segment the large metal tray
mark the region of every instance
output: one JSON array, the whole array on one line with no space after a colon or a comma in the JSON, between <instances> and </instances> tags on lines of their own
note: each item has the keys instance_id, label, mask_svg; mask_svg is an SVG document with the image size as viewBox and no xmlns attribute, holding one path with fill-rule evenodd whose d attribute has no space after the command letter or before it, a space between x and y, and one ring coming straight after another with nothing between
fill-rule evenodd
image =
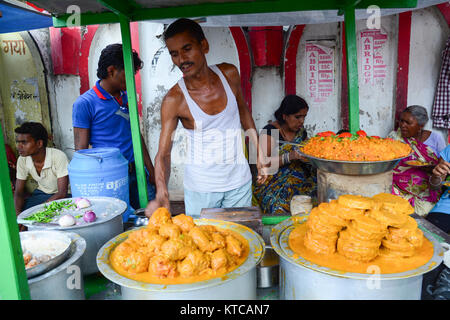
<instances>
[{"instance_id":1,"label":"large metal tray","mask_svg":"<svg viewBox=\"0 0 450 320\"><path fill-rule=\"evenodd\" d=\"M21 242L25 240L34 240L38 239L55 240L60 241L68 245L63 252L49 260L41 263L33 267L26 269L27 278L29 279L43 274L55 268L65 261L68 257L71 251L72 247L72 240L68 235L63 232L51 231L28 231L24 232L19 232L20 236Z\"/></svg>"},{"instance_id":2,"label":"large metal tray","mask_svg":"<svg viewBox=\"0 0 450 320\"><path fill-rule=\"evenodd\" d=\"M373 274L346 272L325 267L312 262L294 253L289 246L288 240L291 232L297 224L301 224L306 222L309 214L301 214L287 219L273 227L270 236L270 243L278 255L290 263L309 269L337 277L346 278L367 280L373 278ZM443 259L443 249L439 241L427 232L424 232L424 236L433 244L433 255L427 263L415 269L398 273L384 274L380 274L380 280L392 280L413 277L429 272L439 266Z\"/></svg>"},{"instance_id":3,"label":"large metal tray","mask_svg":"<svg viewBox=\"0 0 450 320\"><path fill-rule=\"evenodd\" d=\"M24 211L17 217L17 223L29 226L35 226L48 229L49 230L64 230L64 231L86 227L88 227L106 222L124 213L127 208L127 204L122 200L110 197L92 196L94 197L84 197L91 202L91 206L84 209L75 209L67 211L66 213L75 216L83 215L85 211L91 210L95 212L97 217L95 221L90 223L87 223L83 221L82 217L76 219L77 224L67 227L62 227L57 223L60 216L56 216L51 223L39 223L32 220L26 220L24 219L44 209L45 203L35 206ZM63 199L55 200L57 202L68 200L74 200L74 198L67 198Z\"/></svg>"},{"instance_id":4,"label":"large metal tray","mask_svg":"<svg viewBox=\"0 0 450 320\"><path fill-rule=\"evenodd\" d=\"M380 161L351 161L331 160L320 158L315 157L304 153L299 150L296 150L300 155L308 159L311 164L318 169L327 172L336 174L349 175L353 175L357 176L362 175L371 175L383 173L393 170L399 162L401 160L410 156L412 153L404 157L394 159L390 160Z\"/></svg>"}]
</instances>

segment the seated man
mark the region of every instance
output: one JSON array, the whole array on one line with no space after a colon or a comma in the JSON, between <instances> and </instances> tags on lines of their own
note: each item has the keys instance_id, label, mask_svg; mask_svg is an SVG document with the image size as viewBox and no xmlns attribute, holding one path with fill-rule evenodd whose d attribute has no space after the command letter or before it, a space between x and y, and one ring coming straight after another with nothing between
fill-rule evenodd
<instances>
[{"instance_id":1,"label":"seated man","mask_svg":"<svg viewBox=\"0 0 450 320\"><path fill-rule=\"evenodd\" d=\"M17 166L16 183L14 197L14 201L17 215L23 211L36 205L47 202L68 197L68 184L69 180L68 175L68 159L64 152L54 148L47 148L48 135L47 131L42 124L34 122L27 122L15 129L17 135L16 140L19 157L17 161ZM37 182L38 186L31 195L25 200L25 188L26 180L30 176Z\"/></svg>"}]
</instances>

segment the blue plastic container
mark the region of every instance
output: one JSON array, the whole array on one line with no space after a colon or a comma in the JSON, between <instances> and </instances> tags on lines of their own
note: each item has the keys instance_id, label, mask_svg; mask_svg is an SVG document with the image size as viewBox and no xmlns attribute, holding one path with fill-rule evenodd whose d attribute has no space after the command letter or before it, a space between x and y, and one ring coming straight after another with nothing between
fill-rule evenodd
<instances>
[{"instance_id":1,"label":"blue plastic container","mask_svg":"<svg viewBox=\"0 0 450 320\"><path fill-rule=\"evenodd\" d=\"M72 197L106 196L116 198L124 201L128 204L128 209L123 215L123 221L127 222L129 214L134 211L130 206L129 199L128 161L123 157L118 148L93 148L80 150L74 153L73 158L70 162L68 168Z\"/></svg>"}]
</instances>

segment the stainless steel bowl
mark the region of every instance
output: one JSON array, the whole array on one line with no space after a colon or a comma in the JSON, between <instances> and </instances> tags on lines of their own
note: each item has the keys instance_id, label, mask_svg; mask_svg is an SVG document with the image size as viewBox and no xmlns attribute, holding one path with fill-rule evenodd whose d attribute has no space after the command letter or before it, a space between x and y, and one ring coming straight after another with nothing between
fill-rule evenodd
<instances>
[{"instance_id":1,"label":"stainless steel bowl","mask_svg":"<svg viewBox=\"0 0 450 320\"><path fill-rule=\"evenodd\" d=\"M261 261L265 248L263 239L255 232L245 226L235 223L224 221L209 219L194 219L196 225L213 225L217 227L234 231L238 233L248 241L250 248L250 252L245 262L237 268L224 276L194 283L184 284L169 285L145 283L127 278L117 273L111 266L109 262L109 258L110 254L114 248L128 237L128 234L134 230L127 231L117 236L106 243L99 251L97 257L97 262L100 272L109 280L121 286L122 299L138 300L163 300L167 299L174 300L245 300L254 300L257 298L256 291L256 266Z\"/></svg>"},{"instance_id":2,"label":"stainless steel bowl","mask_svg":"<svg viewBox=\"0 0 450 320\"><path fill-rule=\"evenodd\" d=\"M86 240L86 251L82 258L82 270L84 275L90 275L98 272L96 260L96 256L101 246L113 237L123 232L123 221L122 216L127 208L127 204L123 201L119 199L108 197L85 197L91 202L91 206L87 208L79 210L79 214L83 215L84 211L91 210L95 212L97 216L96 222L88 223L83 223L79 225L75 225L68 227L62 227L57 223L38 223L24 219L43 209L45 204L37 205L22 212L17 218L17 222L27 226L30 231L38 230L43 231L65 231L74 232L78 234ZM61 199L55 201L71 200L72 198Z\"/></svg>"},{"instance_id":3,"label":"stainless steel bowl","mask_svg":"<svg viewBox=\"0 0 450 320\"><path fill-rule=\"evenodd\" d=\"M298 215L284 221L273 227L270 239L272 246L280 257L280 298L290 300L298 299L303 300L376 300L380 299L387 300L419 300L421 296L423 274L428 273L440 265L443 259L443 249L439 242L426 232L423 233L427 239L432 242L434 251L431 259L425 264L417 268L400 273L384 274L373 274L345 272L328 268L309 261L295 254L289 247L288 238L295 225L306 221L308 215Z\"/></svg>"},{"instance_id":4,"label":"stainless steel bowl","mask_svg":"<svg viewBox=\"0 0 450 320\"><path fill-rule=\"evenodd\" d=\"M33 267L26 269L27 278L29 279L37 276L47 272L51 270L59 265L67 259L70 254L71 250L72 240L66 233L62 232L36 231L28 231L24 232L19 233L23 248L23 241L27 240L34 241L38 239L45 239L48 241L56 240L61 242L67 245L66 249L62 252L54 257Z\"/></svg>"},{"instance_id":5,"label":"stainless steel bowl","mask_svg":"<svg viewBox=\"0 0 450 320\"><path fill-rule=\"evenodd\" d=\"M81 261L86 249L86 241L76 233L70 232L60 232L67 235L71 239L72 243L68 258L55 268L45 273L28 280L31 300L85 300L84 283L84 278L81 269Z\"/></svg>"},{"instance_id":6,"label":"stainless steel bowl","mask_svg":"<svg viewBox=\"0 0 450 320\"><path fill-rule=\"evenodd\" d=\"M300 151L296 151L301 155L309 159L310 163L318 169L331 173L337 174L348 175L371 175L378 174L386 172L393 170L399 161L410 156L411 154L407 155L407 156L390 160L380 161L351 161L331 160L320 158L315 157L304 153Z\"/></svg>"}]
</instances>

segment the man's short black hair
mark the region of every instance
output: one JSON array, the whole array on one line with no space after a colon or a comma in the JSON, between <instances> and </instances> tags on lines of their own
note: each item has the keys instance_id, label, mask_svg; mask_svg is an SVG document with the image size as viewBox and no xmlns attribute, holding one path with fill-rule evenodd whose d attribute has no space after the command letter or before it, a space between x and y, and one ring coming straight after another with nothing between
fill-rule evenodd
<instances>
[{"instance_id":1,"label":"man's short black hair","mask_svg":"<svg viewBox=\"0 0 450 320\"><path fill-rule=\"evenodd\" d=\"M110 66L115 66L119 70L124 70L124 62L122 44L116 43L118 44L113 44L109 45L102 50L98 63L97 76L100 79L106 79L108 76L107 68ZM133 51L133 60L135 72L143 68L143 63L138 54L134 49Z\"/></svg>"},{"instance_id":2,"label":"man's short black hair","mask_svg":"<svg viewBox=\"0 0 450 320\"><path fill-rule=\"evenodd\" d=\"M200 25L196 22L192 20L185 18L180 18L168 26L168 28L163 32L164 41L176 35L188 31L199 43L206 38L202 29Z\"/></svg>"},{"instance_id":3,"label":"man's short black hair","mask_svg":"<svg viewBox=\"0 0 450 320\"><path fill-rule=\"evenodd\" d=\"M43 147L47 147L48 139L48 133L44 126L40 123L36 122L25 122L19 127L15 128L15 133L20 134L29 134L37 143L38 139L43 141Z\"/></svg>"}]
</instances>

